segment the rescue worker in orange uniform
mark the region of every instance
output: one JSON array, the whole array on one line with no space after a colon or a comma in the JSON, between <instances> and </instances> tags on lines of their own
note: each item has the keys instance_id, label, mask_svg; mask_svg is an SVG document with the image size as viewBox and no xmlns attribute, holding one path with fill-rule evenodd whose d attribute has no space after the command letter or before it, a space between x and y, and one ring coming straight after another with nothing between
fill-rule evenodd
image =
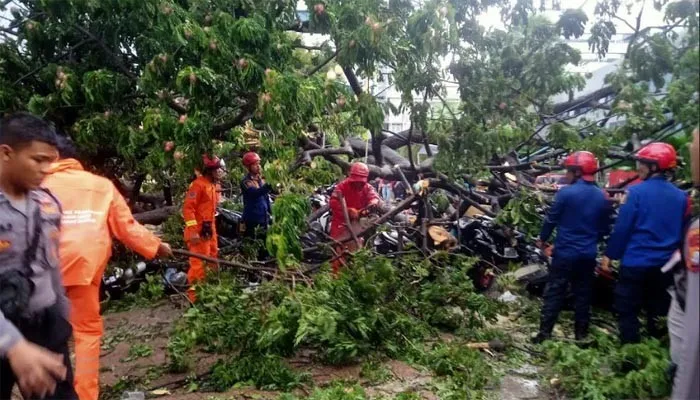
<instances>
[{"instance_id":1,"label":"rescue worker in orange uniform","mask_svg":"<svg viewBox=\"0 0 700 400\"><path fill-rule=\"evenodd\" d=\"M349 230L346 224L341 197L345 199L349 217L352 222L359 220L361 213L371 207L377 207L380 202L379 196L373 187L368 183L369 169L365 163L356 162L351 165L349 177L337 185L331 197L330 202L331 219L330 236L337 240L346 238L349 234ZM340 254L347 250L352 251L357 249L357 245L353 239L349 241L345 241L343 246L338 246L335 250ZM344 261L342 257L332 262L333 272L337 274Z\"/></svg>"},{"instance_id":2,"label":"rescue worker in orange uniform","mask_svg":"<svg viewBox=\"0 0 700 400\"><path fill-rule=\"evenodd\" d=\"M203 168L200 175L191 184L185 198L183 208L183 215L185 223L184 239L191 252L211 257L217 257L218 247L215 223L216 208L219 201L218 183L223 165L219 157L203 155ZM195 302L195 293L192 285L204 278L206 274L203 261L192 256L189 260L188 281L189 285L188 296L191 301Z\"/></svg>"},{"instance_id":3,"label":"rescue worker in orange uniform","mask_svg":"<svg viewBox=\"0 0 700 400\"><path fill-rule=\"evenodd\" d=\"M110 180L85 171L76 156L73 146L65 137L58 138L59 161L54 163L43 184L60 200L63 209L62 226L59 242L59 250L62 278L71 307L70 317L75 343L75 363L74 386L80 400L97 400L99 393L99 364L101 340L104 330L100 313L99 294L101 279L112 252L112 237L115 237L129 248L148 259L173 256L169 245L163 242L147 229L135 221L126 202Z\"/></svg>"}]
</instances>

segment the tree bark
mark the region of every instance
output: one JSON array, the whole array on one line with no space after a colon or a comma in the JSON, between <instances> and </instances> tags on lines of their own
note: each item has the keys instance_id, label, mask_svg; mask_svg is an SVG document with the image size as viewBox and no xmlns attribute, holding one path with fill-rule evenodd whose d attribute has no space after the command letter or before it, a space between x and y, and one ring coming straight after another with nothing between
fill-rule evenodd
<instances>
[{"instance_id":1,"label":"tree bark","mask_svg":"<svg viewBox=\"0 0 700 400\"><path fill-rule=\"evenodd\" d=\"M394 133L391 135L384 138L382 144L394 150L410 144L423 144L424 142L422 135L417 135L417 133L420 133L415 127L413 133L411 133L411 129L399 132Z\"/></svg>"},{"instance_id":2,"label":"tree bark","mask_svg":"<svg viewBox=\"0 0 700 400\"><path fill-rule=\"evenodd\" d=\"M171 216L177 212L178 208L173 206L165 206L167 207L158 208L153 210L135 214L133 216L136 221L142 224L157 225L161 224Z\"/></svg>"},{"instance_id":3,"label":"tree bark","mask_svg":"<svg viewBox=\"0 0 700 400\"><path fill-rule=\"evenodd\" d=\"M589 94L570 101L559 103L554 105L552 109L554 114L559 114L566 111L576 110L577 109L586 106L591 102L596 102L601 99L616 93L614 88L611 86L606 86Z\"/></svg>"}]
</instances>

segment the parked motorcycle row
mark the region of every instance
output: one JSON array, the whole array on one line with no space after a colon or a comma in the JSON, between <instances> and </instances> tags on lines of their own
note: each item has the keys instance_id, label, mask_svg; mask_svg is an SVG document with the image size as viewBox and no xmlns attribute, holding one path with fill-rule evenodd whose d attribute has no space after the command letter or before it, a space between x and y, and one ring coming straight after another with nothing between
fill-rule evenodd
<instances>
[{"instance_id":1,"label":"parked motorcycle row","mask_svg":"<svg viewBox=\"0 0 700 400\"><path fill-rule=\"evenodd\" d=\"M499 226L491 217L477 213L467 213L455 220L444 213L440 214L435 205L428 201L428 221L436 221L426 232L428 237L424 239L419 222L426 212L418 200L413 206L376 229L376 233L367 240L364 245L375 252L391 257L413 250L445 250L478 258L478 263L470 272L470 277L478 290L486 291L494 284L497 275L510 272L534 295L542 294L548 271L549 257L521 232L515 229ZM147 275L159 275L166 290L171 293L181 292L187 288L186 270L187 264L185 260L181 262L163 261L140 262L129 268L115 268L102 278L103 298L117 299L127 293L136 291ZM301 237L303 247L309 250L304 252L304 263L312 265L321 265L332 257L327 246L319 246L319 243L329 243L330 221L330 211L328 205L334 186L317 189L309 198L312 210L308 223L309 228ZM219 239L220 256L237 253L243 241L240 234L242 213L219 207L215 221ZM596 280L601 305L605 305L607 298L611 297L615 276L599 273ZM523 265L520 269L514 272L508 269L514 265Z\"/></svg>"}]
</instances>

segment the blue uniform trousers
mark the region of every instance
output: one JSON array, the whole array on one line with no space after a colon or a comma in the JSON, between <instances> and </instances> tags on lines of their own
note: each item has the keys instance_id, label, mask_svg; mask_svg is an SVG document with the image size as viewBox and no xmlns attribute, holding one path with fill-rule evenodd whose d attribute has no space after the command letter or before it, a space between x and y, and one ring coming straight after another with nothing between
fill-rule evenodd
<instances>
[{"instance_id":1,"label":"blue uniform trousers","mask_svg":"<svg viewBox=\"0 0 700 400\"><path fill-rule=\"evenodd\" d=\"M592 286L596 260L587 258L572 260L561 259L555 256L550 269L549 280L545 288L540 327L540 334L550 335L560 312L565 303L569 286L571 285L575 300L575 328L577 333L586 333L589 325L592 294Z\"/></svg>"},{"instance_id":2,"label":"blue uniform trousers","mask_svg":"<svg viewBox=\"0 0 700 400\"><path fill-rule=\"evenodd\" d=\"M636 268L621 266L619 277L615 290L615 310L618 314L620 337L621 343L638 343L640 339L640 327L639 314L643 307L646 314L646 323L647 333L651 336L659 338L664 334L666 327L658 318L666 316L670 305L670 296L666 289L673 284L671 274L662 274L661 267L643 268Z\"/></svg>"}]
</instances>

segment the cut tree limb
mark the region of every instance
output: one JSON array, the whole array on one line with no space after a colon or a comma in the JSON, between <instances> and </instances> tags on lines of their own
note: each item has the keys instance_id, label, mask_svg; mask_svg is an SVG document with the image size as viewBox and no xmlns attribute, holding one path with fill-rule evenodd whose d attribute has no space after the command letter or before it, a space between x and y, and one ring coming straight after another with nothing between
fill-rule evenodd
<instances>
[{"instance_id":1,"label":"cut tree limb","mask_svg":"<svg viewBox=\"0 0 700 400\"><path fill-rule=\"evenodd\" d=\"M178 207L172 206L165 206L167 207L158 208L153 210L135 214L133 216L136 221L142 224L157 225L162 223L178 211Z\"/></svg>"}]
</instances>

